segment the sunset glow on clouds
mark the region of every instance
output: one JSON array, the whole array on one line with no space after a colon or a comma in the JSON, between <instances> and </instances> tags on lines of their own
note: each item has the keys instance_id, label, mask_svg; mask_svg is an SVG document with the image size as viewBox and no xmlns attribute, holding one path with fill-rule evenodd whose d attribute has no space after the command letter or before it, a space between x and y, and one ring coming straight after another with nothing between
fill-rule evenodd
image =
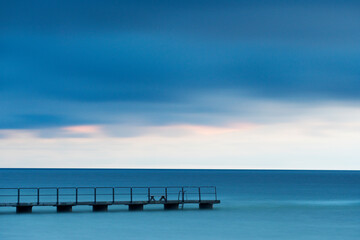
<instances>
[{"instance_id":1,"label":"sunset glow on clouds","mask_svg":"<svg viewBox=\"0 0 360 240\"><path fill-rule=\"evenodd\" d=\"M96 167L157 168L233 168L322 169L326 164L326 169L360 169L358 158L360 151L357 144L360 140L360 112L358 108L344 108L334 108L316 109L317 114L299 116L285 122L278 121L263 123L247 123L235 122L217 126L195 125L176 125L156 126L122 125L97 126L91 125L62 127L58 129L26 130L1 130L0 134L8 136L0 140L0 146L2 158L1 164L6 167L16 167L20 164L24 167L40 166L45 167L78 167ZM45 131L55 131L57 135L40 133ZM335 113L342 113L338 117Z\"/></svg>"}]
</instances>

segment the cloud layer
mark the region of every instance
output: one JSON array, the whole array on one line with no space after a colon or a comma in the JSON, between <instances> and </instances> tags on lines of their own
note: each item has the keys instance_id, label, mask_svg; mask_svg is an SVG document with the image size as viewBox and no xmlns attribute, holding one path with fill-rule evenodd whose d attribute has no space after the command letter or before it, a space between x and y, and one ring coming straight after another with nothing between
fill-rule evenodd
<instances>
[{"instance_id":1,"label":"cloud layer","mask_svg":"<svg viewBox=\"0 0 360 240\"><path fill-rule=\"evenodd\" d=\"M274 1L267 3L259 1L178 1L123 1L38 1L0 1L0 104L1 112L0 129L44 128L74 125L107 124L130 121L135 114L137 121L164 124L174 123L174 117L184 124L199 124L198 118L185 117L191 113L221 115L223 110L234 104L244 105L244 101L262 100L291 101L311 104L315 101L337 101L358 102L360 85L360 13L360 5L355 1ZM222 106L214 100L222 97L225 92L241 102L220 101ZM195 101L206 94L209 103ZM252 112L244 107L241 113Z\"/></svg>"}]
</instances>

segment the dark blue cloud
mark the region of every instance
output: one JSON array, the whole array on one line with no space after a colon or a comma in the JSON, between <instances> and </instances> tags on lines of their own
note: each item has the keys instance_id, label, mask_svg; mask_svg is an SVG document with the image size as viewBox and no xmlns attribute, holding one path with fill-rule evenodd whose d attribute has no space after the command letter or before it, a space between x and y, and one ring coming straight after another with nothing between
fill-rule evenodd
<instances>
[{"instance_id":1,"label":"dark blue cloud","mask_svg":"<svg viewBox=\"0 0 360 240\"><path fill-rule=\"evenodd\" d=\"M41 114L21 114L17 115L12 115L10 119L8 118L3 118L0 120L0 124L2 127L7 129L22 128L26 129L27 128L45 128L61 126L67 123L70 124L74 124L74 119L71 119L71 121L67 121L63 117L55 115Z\"/></svg>"},{"instance_id":2,"label":"dark blue cloud","mask_svg":"<svg viewBox=\"0 0 360 240\"><path fill-rule=\"evenodd\" d=\"M84 32L99 34L106 32L112 32L137 31L153 33L162 33L174 35L180 34L208 38L231 39L235 40L247 38L274 39L285 39L305 41L316 41L322 43L347 41L353 43L358 42L360 36L358 31L360 26L359 11L360 5L358 1L322 0L307 1L301 0L282 1L278 0L268 1L259 0L251 1L242 0L238 1L142 1L88 1L76 0L54 1L40 0L28 2L15 0L13 1L1 1L0 14L0 29L7 31L14 30L63 34L80 34Z\"/></svg>"},{"instance_id":3,"label":"dark blue cloud","mask_svg":"<svg viewBox=\"0 0 360 240\"><path fill-rule=\"evenodd\" d=\"M187 96L191 94L231 90L235 96L256 98L303 101L323 100L328 101L341 100L358 101L360 94L360 4L356 1L253 1L155 1L76 1L0 1L0 101L1 115L0 128L34 128L78 124L117 122L119 118L111 121L112 116L125 116L135 108L139 111L146 111L147 106L151 103L151 113L147 113L145 118L156 119L163 124L175 117L166 117L166 112L174 111L163 104L183 104ZM196 107L187 104L185 108L177 108L178 114L194 111L215 111L207 106ZM86 109L85 115L78 114L80 106ZM100 108L106 117L97 116ZM34 101L30 107L25 103ZM110 103L114 103L113 107L106 107ZM116 107L116 103L121 103L121 107Z\"/></svg>"}]
</instances>

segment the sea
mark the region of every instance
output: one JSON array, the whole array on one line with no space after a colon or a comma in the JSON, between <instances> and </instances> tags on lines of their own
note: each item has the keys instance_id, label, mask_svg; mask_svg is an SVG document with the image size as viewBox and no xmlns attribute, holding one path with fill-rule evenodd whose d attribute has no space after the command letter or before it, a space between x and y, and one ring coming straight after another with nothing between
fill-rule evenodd
<instances>
[{"instance_id":1,"label":"sea","mask_svg":"<svg viewBox=\"0 0 360 240\"><path fill-rule=\"evenodd\" d=\"M0 240L82 240L157 239L194 239L198 240L227 239L262 240L266 239L303 240L360 240L360 171L315 171L281 170L173 170L109 169L0 169L0 188L23 187L70 187L103 186L107 187L120 186L124 187L149 186L217 186L217 198L222 201L209 210L199 210L197 205L185 205L183 209L172 211L164 211L161 205L144 207L144 211L129 212L125 206L109 206L108 212L93 212L90 206L73 207L73 213L57 213L55 207L34 207L31 214L15 214L15 207L0 207Z\"/></svg>"}]
</instances>

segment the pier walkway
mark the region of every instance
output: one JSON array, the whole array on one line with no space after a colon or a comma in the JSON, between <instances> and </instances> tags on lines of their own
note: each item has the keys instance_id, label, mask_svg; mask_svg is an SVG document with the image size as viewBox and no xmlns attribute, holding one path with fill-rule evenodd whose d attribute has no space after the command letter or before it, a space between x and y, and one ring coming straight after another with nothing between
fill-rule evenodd
<instances>
[{"instance_id":1,"label":"pier walkway","mask_svg":"<svg viewBox=\"0 0 360 240\"><path fill-rule=\"evenodd\" d=\"M165 210L169 210L182 208L187 204L198 204L200 209L211 209L213 205L221 202L217 198L216 186L202 186L200 187L190 186L170 187L53 187L31 188L0 188L0 207L16 207L16 213L32 212L32 208L36 206L52 206L57 208L57 212L70 212L74 206L87 205L92 207L93 211L108 211L108 206L115 205L127 205L130 210L143 210L144 206L152 204L163 205Z\"/></svg>"}]
</instances>

